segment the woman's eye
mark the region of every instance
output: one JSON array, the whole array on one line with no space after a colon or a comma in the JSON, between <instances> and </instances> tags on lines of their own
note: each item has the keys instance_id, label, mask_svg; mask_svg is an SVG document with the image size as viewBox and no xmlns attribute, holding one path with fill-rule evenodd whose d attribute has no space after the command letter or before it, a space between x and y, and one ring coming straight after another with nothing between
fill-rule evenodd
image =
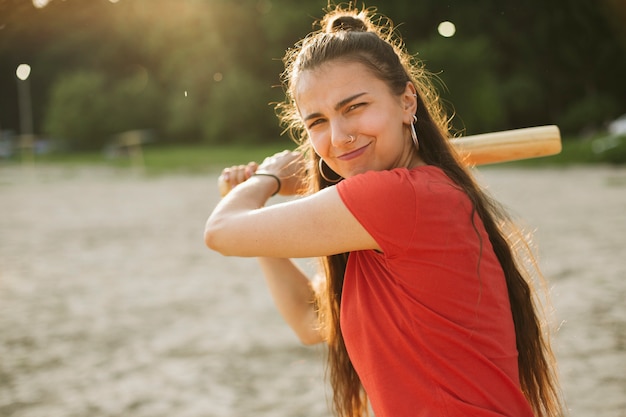
<instances>
[{"instance_id":1,"label":"woman's eye","mask_svg":"<svg viewBox=\"0 0 626 417\"><path fill-rule=\"evenodd\" d=\"M321 124L323 121L323 119L317 119L313 121L308 125L309 130L317 125Z\"/></svg>"},{"instance_id":2,"label":"woman's eye","mask_svg":"<svg viewBox=\"0 0 626 417\"><path fill-rule=\"evenodd\" d=\"M348 111L351 111L355 109L364 105L364 103L358 103L351 105L348 107Z\"/></svg>"}]
</instances>

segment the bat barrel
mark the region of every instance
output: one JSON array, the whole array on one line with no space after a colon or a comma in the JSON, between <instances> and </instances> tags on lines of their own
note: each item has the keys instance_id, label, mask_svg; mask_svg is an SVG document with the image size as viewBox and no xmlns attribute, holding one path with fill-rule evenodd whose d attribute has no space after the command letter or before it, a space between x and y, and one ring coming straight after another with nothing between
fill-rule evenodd
<instances>
[{"instance_id":1,"label":"bat barrel","mask_svg":"<svg viewBox=\"0 0 626 417\"><path fill-rule=\"evenodd\" d=\"M562 149L560 132L558 127L554 125L548 125L475 135L449 139L467 165L482 165L558 154Z\"/></svg>"}]
</instances>

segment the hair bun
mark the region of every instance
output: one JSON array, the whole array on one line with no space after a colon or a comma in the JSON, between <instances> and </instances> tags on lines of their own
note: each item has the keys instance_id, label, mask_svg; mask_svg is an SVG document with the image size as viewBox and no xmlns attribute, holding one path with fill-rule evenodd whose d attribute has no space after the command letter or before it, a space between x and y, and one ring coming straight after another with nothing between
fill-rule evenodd
<instances>
[{"instance_id":1,"label":"hair bun","mask_svg":"<svg viewBox=\"0 0 626 417\"><path fill-rule=\"evenodd\" d=\"M327 27L326 32L330 33L344 31L354 31L367 32L368 28L365 22L357 17L344 15L345 16L340 16L330 21Z\"/></svg>"}]
</instances>

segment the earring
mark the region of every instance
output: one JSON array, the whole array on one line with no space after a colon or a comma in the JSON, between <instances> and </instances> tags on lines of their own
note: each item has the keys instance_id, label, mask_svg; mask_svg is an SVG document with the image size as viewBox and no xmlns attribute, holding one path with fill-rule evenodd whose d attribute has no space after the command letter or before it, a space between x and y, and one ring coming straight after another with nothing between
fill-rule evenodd
<instances>
[{"instance_id":1,"label":"earring","mask_svg":"<svg viewBox=\"0 0 626 417\"><path fill-rule=\"evenodd\" d=\"M411 132L411 136L414 144L417 150L419 150L419 143L416 131L415 124L417 121L418 120L416 115L414 115L413 118L413 123L410 124Z\"/></svg>"},{"instance_id":2,"label":"earring","mask_svg":"<svg viewBox=\"0 0 626 417\"><path fill-rule=\"evenodd\" d=\"M324 162L322 158L320 158L318 163L320 176L329 183L332 184L339 183L337 182L341 181L342 177L335 173L338 177L339 178L334 179L334 180L327 177L324 172L323 165Z\"/></svg>"}]
</instances>

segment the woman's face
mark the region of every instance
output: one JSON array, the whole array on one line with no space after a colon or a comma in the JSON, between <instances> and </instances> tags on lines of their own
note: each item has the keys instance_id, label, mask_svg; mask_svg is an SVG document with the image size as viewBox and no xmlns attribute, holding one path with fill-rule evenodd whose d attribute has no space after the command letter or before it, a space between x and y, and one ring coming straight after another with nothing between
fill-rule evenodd
<instances>
[{"instance_id":1,"label":"woman's face","mask_svg":"<svg viewBox=\"0 0 626 417\"><path fill-rule=\"evenodd\" d=\"M417 107L413 84L409 82L404 93L399 96L392 93L386 83L376 77L362 64L354 62L330 61L313 70L304 71L298 79L295 98L300 114L305 125L314 150L333 171L345 178L371 170L383 170L401 167L412 167L419 163L419 158L414 151L409 130Z\"/></svg>"}]
</instances>

